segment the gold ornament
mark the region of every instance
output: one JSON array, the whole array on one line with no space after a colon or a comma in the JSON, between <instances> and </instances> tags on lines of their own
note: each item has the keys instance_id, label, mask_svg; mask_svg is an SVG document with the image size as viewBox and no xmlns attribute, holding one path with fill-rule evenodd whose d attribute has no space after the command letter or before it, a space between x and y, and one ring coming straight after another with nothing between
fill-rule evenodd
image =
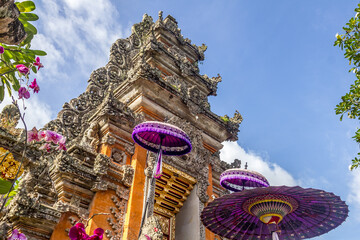
<instances>
[{"instance_id":1,"label":"gold ornament","mask_svg":"<svg viewBox=\"0 0 360 240\"><path fill-rule=\"evenodd\" d=\"M16 161L14 158L12 153L8 152L9 151L1 147L0 148L0 162L2 162L0 166L0 177L4 179L14 179L16 176L16 174L20 166L20 162ZM22 166L17 177L20 177L23 173L23 168ZM5 156L5 160L4 158Z\"/></svg>"}]
</instances>

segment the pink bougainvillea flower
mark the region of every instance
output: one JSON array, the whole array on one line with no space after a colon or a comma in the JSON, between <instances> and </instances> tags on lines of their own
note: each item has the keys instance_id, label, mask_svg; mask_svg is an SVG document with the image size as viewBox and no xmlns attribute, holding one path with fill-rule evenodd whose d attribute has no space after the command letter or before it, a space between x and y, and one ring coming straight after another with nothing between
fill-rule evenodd
<instances>
[{"instance_id":1,"label":"pink bougainvillea flower","mask_svg":"<svg viewBox=\"0 0 360 240\"><path fill-rule=\"evenodd\" d=\"M34 127L32 130L27 132L27 141L29 142L36 141L40 141L39 135L37 129Z\"/></svg>"},{"instance_id":2,"label":"pink bougainvillea flower","mask_svg":"<svg viewBox=\"0 0 360 240\"><path fill-rule=\"evenodd\" d=\"M77 223L76 225L71 228L70 227L69 234L70 240L86 240L90 237L86 234L85 229L85 227L83 223Z\"/></svg>"},{"instance_id":3,"label":"pink bougainvillea flower","mask_svg":"<svg viewBox=\"0 0 360 240\"><path fill-rule=\"evenodd\" d=\"M27 240L27 237L22 233L18 233L20 232L16 229L15 228L12 232L12 234L10 238L7 240Z\"/></svg>"},{"instance_id":4,"label":"pink bougainvillea flower","mask_svg":"<svg viewBox=\"0 0 360 240\"><path fill-rule=\"evenodd\" d=\"M16 65L16 67L20 73L25 74L23 75L27 75L29 72L29 68L22 64L18 64L20 65Z\"/></svg>"},{"instance_id":5,"label":"pink bougainvillea flower","mask_svg":"<svg viewBox=\"0 0 360 240\"><path fill-rule=\"evenodd\" d=\"M29 86L31 88L32 88L34 93L38 93L40 89L36 81L36 77L31 83Z\"/></svg>"},{"instance_id":6,"label":"pink bougainvillea flower","mask_svg":"<svg viewBox=\"0 0 360 240\"><path fill-rule=\"evenodd\" d=\"M40 58L38 57L37 56L36 61L37 62L33 63L33 65L38 66L38 70L43 67L44 67L42 63L40 63Z\"/></svg>"},{"instance_id":7,"label":"pink bougainvillea flower","mask_svg":"<svg viewBox=\"0 0 360 240\"><path fill-rule=\"evenodd\" d=\"M102 228L98 228L94 230L94 235L93 235L86 239L89 240L102 240L103 238L104 230Z\"/></svg>"},{"instance_id":8,"label":"pink bougainvillea flower","mask_svg":"<svg viewBox=\"0 0 360 240\"><path fill-rule=\"evenodd\" d=\"M30 94L28 90L24 87L20 87L18 91L19 99L26 98L24 99L28 99L30 96Z\"/></svg>"},{"instance_id":9,"label":"pink bougainvillea flower","mask_svg":"<svg viewBox=\"0 0 360 240\"><path fill-rule=\"evenodd\" d=\"M42 150L46 150L47 152L51 152L51 145L48 143L43 144L39 149Z\"/></svg>"},{"instance_id":10,"label":"pink bougainvillea flower","mask_svg":"<svg viewBox=\"0 0 360 240\"><path fill-rule=\"evenodd\" d=\"M47 130L46 133L45 141L49 142L53 142L54 144L58 144L59 142L63 137L63 136L53 131Z\"/></svg>"},{"instance_id":11,"label":"pink bougainvillea flower","mask_svg":"<svg viewBox=\"0 0 360 240\"><path fill-rule=\"evenodd\" d=\"M62 137L58 142L58 148L57 146L56 150L62 150L66 151L67 149L65 143L66 145L66 137Z\"/></svg>"},{"instance_id":12,"label":"pink bougainvillea flower","mask_svg":"<svg viewBox=\"0 0 360 240\"><path fill-rule=\"evenodd\" d=\"M4 47L2 46L0 46L0 54L3 54L4 52Z\"/></svg>"}]
</instances>

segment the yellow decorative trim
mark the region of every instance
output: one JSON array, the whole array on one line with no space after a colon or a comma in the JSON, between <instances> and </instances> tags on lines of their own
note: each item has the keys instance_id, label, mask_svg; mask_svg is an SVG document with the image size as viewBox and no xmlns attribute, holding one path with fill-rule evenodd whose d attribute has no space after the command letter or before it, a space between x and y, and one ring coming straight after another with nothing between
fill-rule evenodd
<instances>
[{"instance_id":1,"label":"yellow decorative trim","mask_svg":"<svg viewBox=\"0 0 360 240\"><path fill-rule=\"evenodd\" d=\"M264 199L266 200L261 200L251 204L248 208L248 212L251 213L251 211L250 211L253 206L256 205L266 202L278 202L283 203L288 205L291 209L289 212L289 213L293 211L293 206L289 202L278 199Z\"/></svg>"},{"instance_id":2,"label":"yellow decorative trim","mask_svg":"<svg viewBox=\"0 0 360 240\"><path fill-rule=\"evenodd\" d=\"M265 214L261 216L260 215L260 219L259 217L260 221L264 222L266 224L263 219L266 217L272 216L270 217L274 216L278 217L281 219L277 222L281 222L283 218L284 217L279 214L274 214L276 213L272 214Z\"/></svg>"}]
</instances>

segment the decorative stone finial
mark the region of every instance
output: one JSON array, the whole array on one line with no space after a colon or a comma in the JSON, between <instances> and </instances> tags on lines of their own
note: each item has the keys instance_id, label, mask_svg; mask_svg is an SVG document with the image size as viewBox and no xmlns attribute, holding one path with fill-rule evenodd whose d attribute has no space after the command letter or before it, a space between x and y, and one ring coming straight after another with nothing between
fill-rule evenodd
<instances>
[{"instance_id":1,"label":"decorative stone finial","mask_svg":"<svg viewBox=\"0 0 360 240\"><path fill-rule=\"evenodd\" d=\"M163 19L163 11L159 11L158 15L159 17L159 21L161 21L162 23Z\"/></svg>"},{"instance_id":2,"label":"decorative stone finial","mask_svg":"<svg viewBox=\"0 0 360 240\"><path fill-rule=\"evenodd\" d=\"M245 168L246 170L248 166L248 165L246 161Z\"/></svg>"},{"instance_id":3,"label":"decorative stone finial","mask_svg":"<svg viewBox=\"0 0 360 240\"><path fill-rule=\"evenodd\" d=\"M231 168L241 168L241 160L237 159L234 159L234 160L230 165Z\"/></svg>"}]
</instances>

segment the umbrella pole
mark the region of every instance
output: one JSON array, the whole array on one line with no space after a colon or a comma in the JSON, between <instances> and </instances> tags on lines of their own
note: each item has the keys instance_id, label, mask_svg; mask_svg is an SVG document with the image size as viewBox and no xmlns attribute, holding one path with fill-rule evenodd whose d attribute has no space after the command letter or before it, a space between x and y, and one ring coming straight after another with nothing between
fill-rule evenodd
<instances>
[{"instance_id":1,"label":"umbrella pole","mask_svg":"<svg viewBox=\"0 0 360 240\"><path fill-rule=\"evenodd\" d=\"M154 164L153 168L153 172L150 185L149 184L149 189L147 193L147 196L145 206L142 217L140 228L139 232L138 239L140 238L142 232L142 228L144 224L147 211L151 194L152 193L154 188L155 188L155 177L156 167ZM159 150L156 158L157 160L160 154L163 140L163 138L164 137L160 136L160 141Z\"/></svg>"}]
</instances>

